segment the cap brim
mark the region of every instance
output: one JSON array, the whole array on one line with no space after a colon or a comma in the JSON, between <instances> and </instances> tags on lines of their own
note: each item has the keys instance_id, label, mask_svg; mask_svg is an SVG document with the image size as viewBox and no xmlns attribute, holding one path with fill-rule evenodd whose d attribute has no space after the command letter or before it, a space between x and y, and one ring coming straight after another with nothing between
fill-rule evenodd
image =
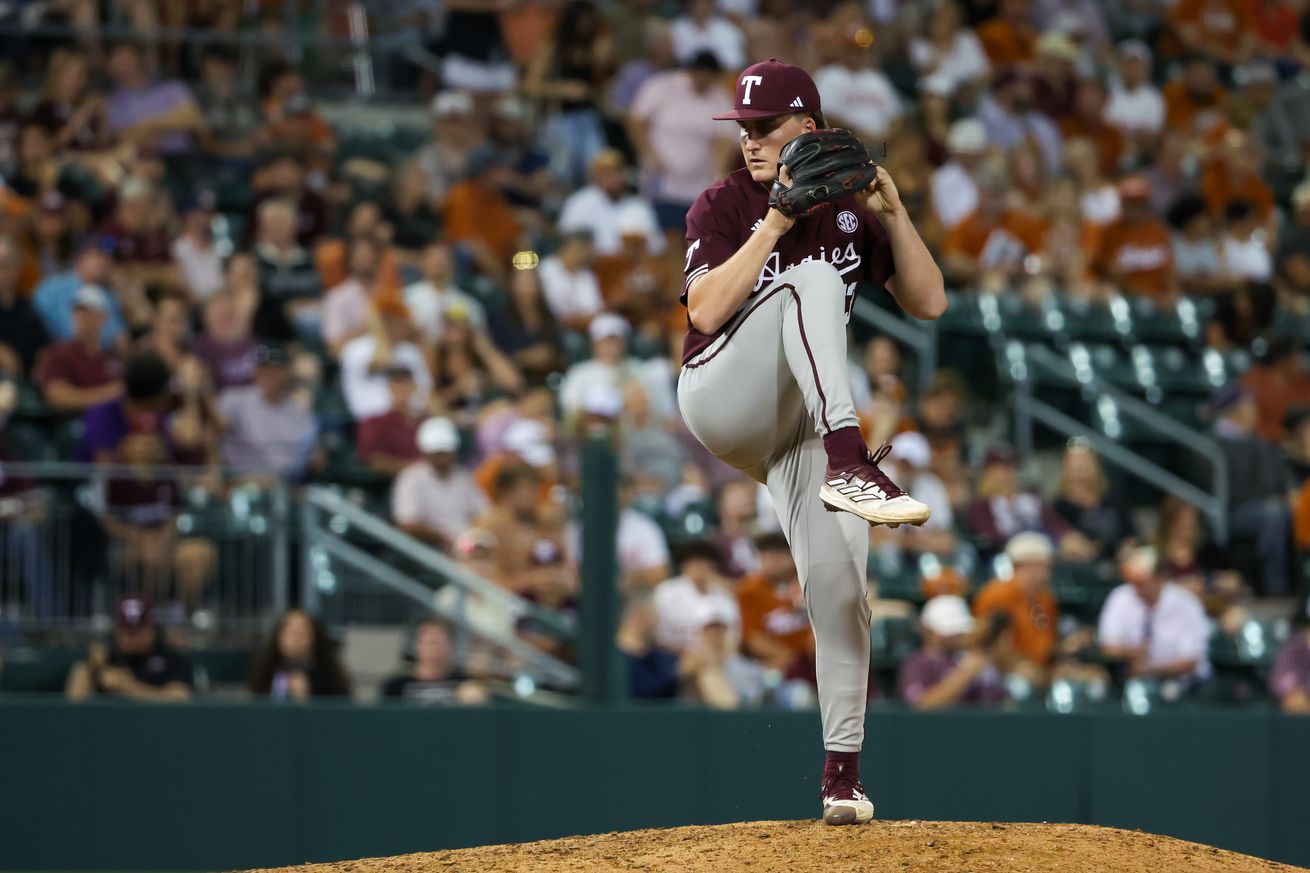
<instances>
[{"instance_id":1,"label":"cap brim","mask_svg":"<svg viewBox=\"0 0 1310 873\"><path fill-rule=\"evenodd\" d=\"M778 117L793 114L793 110L785 110L781 111L760 109L736 109L727 113L712 116L712 120L754 120Z\"/></svg>"}]
</instances>

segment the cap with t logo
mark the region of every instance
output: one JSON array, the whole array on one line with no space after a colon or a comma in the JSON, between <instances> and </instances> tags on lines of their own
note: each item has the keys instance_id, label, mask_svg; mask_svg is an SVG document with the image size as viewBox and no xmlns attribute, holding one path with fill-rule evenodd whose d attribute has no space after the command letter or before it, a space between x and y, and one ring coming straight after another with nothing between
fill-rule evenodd
<instances>
[{"instance_id":1,"label":"cap with t logo","mask_svg":"<svg viewBox=\"0 0 1310 873\"><path fill-rule=\"evenodd\" d=\"M768 118L795 113L816 112L821 110L819 91L808 73L799 67L772 58L752 65L741 72L736 85L734 110L730 112L713 116L714 120L744 120Z\"/></svg>"}]
</instances>

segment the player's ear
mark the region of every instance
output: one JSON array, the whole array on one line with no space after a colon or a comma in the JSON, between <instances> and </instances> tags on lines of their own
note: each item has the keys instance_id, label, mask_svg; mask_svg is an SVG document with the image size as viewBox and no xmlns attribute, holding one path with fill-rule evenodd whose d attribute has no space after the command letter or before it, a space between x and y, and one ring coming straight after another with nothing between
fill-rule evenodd
<instances>
[{"instance_id":1,"label":"player's ear","mask_svg":"<svg viewBox=\"0 0 1310 873\"><path fill-rule=\"evenodd\" d=\"M812 132L820 128L820 126L817 122L814 115L810 114L804 116L802 121L804 132Z\"/></svg>"}]
</instances>

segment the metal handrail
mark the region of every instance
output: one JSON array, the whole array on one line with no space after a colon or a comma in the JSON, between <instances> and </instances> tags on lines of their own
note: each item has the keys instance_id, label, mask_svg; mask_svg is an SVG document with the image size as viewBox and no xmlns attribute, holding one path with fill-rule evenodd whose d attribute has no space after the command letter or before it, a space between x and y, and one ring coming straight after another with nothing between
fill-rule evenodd
<instances>
[{"instance_id":1,"label":"metal handrail","mask_svg":"<svg viewBox=\"0 0 1310 873\"><path fill-rule=\"evenodd\" d=\"M856 295L851 314L870 326L887 334L913 351L916 359L918 393L923 394L931 385L936 367L937 337L935 328L931 324L900 319L866 299Z\"/></svg>"},{"instance_id":2,"label":"metal handrail","mask_svg":"<svg viewBox=\"0 0 1310 873\"><path fill-rule=\"evenodd\" d=\"M555 632L569 638L575 636L575 630L564 623L556 613L510 592L490 581L475 575L440 551L408 534L379 517L355 505L332 490L322 486L311 486L305 490L303 499L305 505L343 518L350 526L416 562L431 569L462 590L534 618Z\"/></svg>"}]
</instances>

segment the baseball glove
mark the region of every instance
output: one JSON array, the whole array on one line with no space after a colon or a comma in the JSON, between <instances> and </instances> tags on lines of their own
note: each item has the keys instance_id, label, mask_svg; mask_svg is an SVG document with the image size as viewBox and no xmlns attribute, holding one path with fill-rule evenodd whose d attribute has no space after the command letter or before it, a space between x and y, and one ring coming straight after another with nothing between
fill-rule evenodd
<instances>
[{"instance_id":1,"label":"baseball glove","mask_svg":"<svg viewBox=\"0 0 1310 873\"><path fill-rule=\"evenodd\" d=\"M791 186L784 186L780 179L775 181L770 192L769 205L791 218L802 216L825 203L851 195L865 188L876 178L877 167L864 144L846 129L820 129L797 136L783 147L778 161L779 173L784 165L790 172Z\"/></svg>"}]
</instances>

